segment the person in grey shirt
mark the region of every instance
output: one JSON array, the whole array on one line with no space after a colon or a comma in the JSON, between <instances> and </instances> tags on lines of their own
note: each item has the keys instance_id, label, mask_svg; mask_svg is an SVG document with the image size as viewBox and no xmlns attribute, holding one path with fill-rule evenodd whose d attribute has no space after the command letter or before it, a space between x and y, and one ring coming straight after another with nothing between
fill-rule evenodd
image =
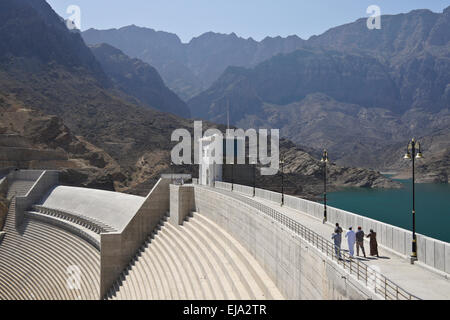
<instances>
[{"instance_id":1,"label":"person in grey shirt","mask_svg":"<svg viewBox=\"0 0 450 320\"><path fill-rule=\"evenodd\" d=\"M361 227L359 225L358 230L356 233L356 242L357 256L359 256L359 251L360 247L364 256L365 258L366 256L364 246L364 236L365 236L363 231Z\"/></svg>"},{"instance_id":2,"label":"person in grey shirt","mask_svg":"<svg viewBox=\"0 0 450 320\"><path fill-rule=\"evenodd\" d=\"M341 233L336 233L336 232L332 234L332 239L334 242L335 253L338 258L341 259L341 254L340 250L341 248L341 244L342 238Z\"/></svg>"},{"instance_id":3,"label":"person in grey shirt","mask_svg":"<svg viewBox=\"0 0 450 320\"><path fill-rule=\"evenodd\" d=\"M334 231L334 233L339 235L340 242L341 240L342 242L342 236L343 230L339 225L339 223L336 223L336 227ZM341 247L341 243L339 244Z\"/></svg>"}]
</instances>

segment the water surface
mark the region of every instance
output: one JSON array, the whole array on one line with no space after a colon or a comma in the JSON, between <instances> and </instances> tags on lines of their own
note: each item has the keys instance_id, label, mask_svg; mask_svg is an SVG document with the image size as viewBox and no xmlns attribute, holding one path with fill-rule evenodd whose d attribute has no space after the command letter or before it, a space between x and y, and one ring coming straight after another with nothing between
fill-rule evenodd
<instances>
[{"instance_id":1,"label":"water surface","mask_svg":"<svg viewBox=\"0 0 450 320\"><path fill-rule=\"evenodd\" d=\"M412 180L396 180L403 184L405 188L399 189L375 190L371 189L353 188L348 188L341 191L330 193L328 198L328 205L352 212L409 230L412 229ZM416 232L438 239L448 242L450 242L450 185L446 184L416 184Z\"/></svg>"}]
</instances>

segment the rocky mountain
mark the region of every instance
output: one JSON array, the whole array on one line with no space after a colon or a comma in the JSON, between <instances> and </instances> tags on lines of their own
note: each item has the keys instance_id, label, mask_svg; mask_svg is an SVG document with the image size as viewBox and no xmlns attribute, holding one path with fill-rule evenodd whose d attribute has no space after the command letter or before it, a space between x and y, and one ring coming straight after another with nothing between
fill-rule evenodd
<instances>
[{"instance_id":1,"label":"rocky mountain","mask_svg":"<svg viewBox=\"0 0 450 320\"><path fill-rule=\"evenodd\" d=\"M185 102L180 99L176 94L166 87L162 79L156 69L138 59L131 59L118 49L106 44L98 44L90 47L95 56L100 63L104 71L118 89L124 92L130 96L138 99L145 104L163 112L168 112L186 118L190 118L190 111Z\"/></svg>"},{"instance_id":2,"label":"rocky mountain","mask_svg":"<svg viewBox=\"0 0 450 320\"><path fill-rule=\"evenodd\" d=\"M405 14L382 17L382 30L368 30L363 19L331 30L319 36L308 39L302 48L291 53L277 55L251 68L229 67L210 88L188 101L194 117L225 123L229 110L231 122L242 127L260 127L281 128L282 134L297 143L317 148L330 148L335 160L341 164L386 169L387 160L376 155L415 136L426 136L450 126L449 110L450 102L450 44L446 30L450 20L450 7L442 13L433 13L427 10L418 10Z\"/></svg>"},{"instance_id":3,"label":"rocky mountain","mask_svg":"<svg viewBox=\"0 0 450 320\"><path fill-rule=\"evenodd\" d=\"M266 61L251 69L229 67L221 77L207 90L189 101L193 116L200 118L223 122L227 113L227 106L229 102L233 123L239 122L245 115L261 113L263 103L283 105L302 100L309 94L319 92L323 93L339 101L373 107L388 105L394 108L399 107L398 94L395 88L395 84L389 76L387 68L373 58L368 56L348 54L339 52L313 49L301 49L287 55L279 55Z\"/></svg>"},{"instance_id":4,"label":"rocky mountain","mask_svg":"<svg viewBox=\"0 0 450 320\"><path fill-rule=\"evenodd\" d=\"M450 109L445 109L435 114L418 109L411 110L403 115L396 114L389 110L381 108L368 108L355 104L343 103L321 93L307 95L301 102L296 102L283 106L264 103L260 113L246 116L237 122L238 127L249 128L280 128L282 136L287 137L294 142L318 150L327 148L333 160L341 165L374 168L384 171L395 168L395 160L401 159L403 155L397 151L399 145L403 146L413 136L420 137L427 134L431 135L438 130L446 128L450 122ZM391 161L390 156L394 157Z\"/></svg>"},{"instance_id":5,"label":"rocky mountain","mask_svg":"<svg viewBox=\"0 0 450 320\"><path fill-rule=\"evenodd\" d=\"M160 73L167 85L182 98L187 100L210 86L225 70L229 66L250 66L255 65L277 54L291 52L301 47L305 41L295 36L285 38L277 37L273 38L268 37L260 42L250 39L243 39L233 33L229 35L209 32L193 39L188 43L182 43L176 34L139 27L133 25L118 29L102 30L90 29L82 33L84 40L91 45L106 43L118 48L131 57L140 59L155 67Z\"/></svg>"},{"instance_id":6,"label":"rocky mountain","mask_svg":"<svg viewBox=\"0 0 450 320\"><path fill-rule=\"evenodd\" d=\"M99 149L103 150L117 162L125 179L114 176L113 183L120 186L119 190L131 189L149 179L153 179L169 167L171 145L170 136L173 130L179 128L189 128L190 124L187 120L135 103L130 102L131 98L115 89L113 81L108 77L91 51L84 43L79 33L69 32L62 20L44 0L3 0L0 5L0 36L2 40L0 54L0 105L9 108L36 110L47 116L58 116L72 133ZM142 164L142 158L151 153L153 167L147 167Z\"/></svg>"},{"instance_id":7,"label":"rocky mountain","mask_svg":"<svg viewBox=\"0 0 450 320\"><path fill-rule=\"evenodd\" d=\"M450 105L450 59L450 36L448 31L450 26L450 6L441 13L434 13L428 10L415 10L405 14L382 16L382 28L378 30L369 30L365 27L367 19L361 19L353 23L334 28L319 36L309 39L308 44L346 52L362 51L376 57L388 67L391 77L395 81L404 109L419 108L438 111L444 106Z\"/></svg>"},{"instance_id":8,"label":"rocky mountain","mask_svg":"<svg viewBox=\"0 0 450 320\"><path fill-rule=\"evenodd\" d=\"M287 193L300 194L308 198L317 200L317 196L323 192L323 182L324 172L323 165L317 158L312 156L308 153L288 140L282 140L280 144L280 151L284 158L285 162L284 173L285 171L285 190ZM332 192L343 187L384 188L400 188L401 184L394 182L390 179L382 175L377 171L365 169L340 166L332 161L327 166L327 179L329 184L328 189ZM276 178L270 181L261 176L258 182L264 185L271 185L273 190L277 191L281 191L281 174L278 174ZM274 186L274 180L279 183Z\"/></svg>"},{"instance_id":9,"label":"rocky mountain","mask_svg":"<svg viewBox=\"0 0 450 320\"><path fill-rule=\"evenodd\" d=\"M55 116L48 116L15 103L2 97L0 108L0 167L5 168L36 169L51 169L62 170L61 182L65 184L110 190L123 189L126 178L122 173L120 167L116 161L103 150L94 146L81 137L77 137L66 127L61 119Z\"/></svg>"},{"instance_id":10,"label":"rocky mountain","mask_svg":"<svg viewBox=\"0 0 450 320\"><path fill-rule=\"evenodd\" d=\"M78 33L69 32L62 21L43 0L2 0L1 5L0 36L4 39L0 53L0 143L3 166L62 169L64 181L69 184L98 187L139 194L146 194L154 181L165 171L173 170L170 166L170 152L174 144L170 138L174 129L185 128L192 132L192 122L177 116L150 108L126 94L127 81L121 77L123 73L116 71L132 63L130 78L148 81L152 69L138 61L129 59L113 48L105 46L106 57L99 62L82 40ZM348 168L343 175L337 173L336 180L367 187L394 186L392 182L381 177L380 173ZM301 176L305 185L313 185L317 179L314 174L303 173L307 168L299 166L291 174ZM53 56L55 52L64 53L69 49L59 47L67 44L70 48L69 61L64 61L64 55ZM195 168L185 166L174 170L194 172ZM224 127L204 122L204 128L217 127L223 131ZM292 144L288 145L286 152L297 147ZM305 158L311 157L303 152Z\"/></svg>"},{"instance_id":11,"label":"rocky mountain","mask_svg":"<svg viewBox=\"0 0 450 320\"><path fill-rule=\"evenodd\" d=\"M416 181L426 183L449 183L450 171L450 148L449 144L450 138L450 127L435 131L429 135L421 136L416 136L416 140L420 142L423 154L423 158L416 161ZM406 143L402 143L393 145L383 151L383 155L388 163L390 168L396 173L395 178L403 179L407 179L411 178L411 161L404 160L402 157L406 152Z\"/></svg>"}]
</instances>

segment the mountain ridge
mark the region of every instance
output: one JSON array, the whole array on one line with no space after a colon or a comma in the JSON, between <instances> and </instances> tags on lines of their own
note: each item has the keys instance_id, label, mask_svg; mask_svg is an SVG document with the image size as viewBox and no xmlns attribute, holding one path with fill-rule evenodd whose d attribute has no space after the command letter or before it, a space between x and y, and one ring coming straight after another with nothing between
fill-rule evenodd
<instances>
[{"instance_id":1,"label":"mountain ridge","mask_svg":"<svg viewBox=\"0 0 450 320\"><path fill-rule=\"evenodd\" d=\"M178 96L165 86L165 84L156 69L138 59L132 59L125 55L122 51L107 44L98 44L100 45L90 46L91 51L100 63L103 69L113 82L118 89L133 97L138 99L143 103L158 110L171 113L186 118L190 118L190 111L187 105Z\"/></svg>"}]
</instances>

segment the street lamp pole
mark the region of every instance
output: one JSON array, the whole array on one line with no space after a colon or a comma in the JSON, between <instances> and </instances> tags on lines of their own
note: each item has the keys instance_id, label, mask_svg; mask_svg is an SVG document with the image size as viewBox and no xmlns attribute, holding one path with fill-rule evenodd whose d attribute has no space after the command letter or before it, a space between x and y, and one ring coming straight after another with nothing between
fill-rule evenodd
<instances>
[{"instance_id":1,"label":"street lamp pole","mask_svg":"<svg viewBox=\"0 0 450 320\"><path fill-rule=\"evenodd\" d=\"M282 205L284 205L284 160L282 163Z\"/></svg>"},{"instance_id":2,"label":"street lamp pole","mask_svg":"<svg viewBox=\"0 0 450 320\"><path fill-rule=\"evenodd\" d=\"M408 160L412 160L412 221L412 244L411 263L417 262L417 245L416 228L415 213L416 215L415 206L415 159L420 159L424 157L422 155L420 143L413 138L409 144L408 143L407 152L404 158Z\"/></svg>"},{"instance_id":3,"label":"street lamp pole","mask_svg":"<svg viewBox=\"0 0 450 320\"><path fill-rule=\"evenodd\" d=\"M321 161L324 165L324 216L323 223L326 223L327 221L327 164L329 161L328 154L327 150L324 150L323 155Z\"/></svg>"},{"instance_id":4,"label":"street lamp pole","mask_svg":"<svg viewBox=\"0 0 450 320\"><path fill-rule=\"evenodd\" d=\"M232 184L231 189L233 192L234 188L234 161L231 167L232 171Z\"/></svg>"},{"instance_id":5,"label":"street lamp pole","mask_svg":"<svg viewBox=\"0 0 450 320\"><path fill-rule=\"evenodd\" d=\"M253 197L257 196L256 195L256 162L253 166Z\"/></svg>"}]
</instances>

